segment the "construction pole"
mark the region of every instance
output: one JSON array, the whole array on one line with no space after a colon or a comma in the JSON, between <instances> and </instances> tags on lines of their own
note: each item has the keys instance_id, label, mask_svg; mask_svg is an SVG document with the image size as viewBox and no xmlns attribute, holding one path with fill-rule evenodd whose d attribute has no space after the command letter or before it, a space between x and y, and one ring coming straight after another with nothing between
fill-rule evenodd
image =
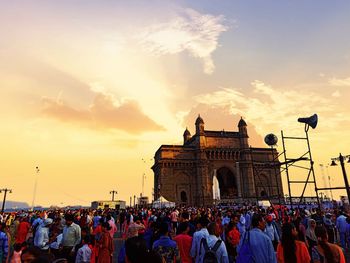
<instances>
[{"instance_id":1,"label":"construction pole","mask_svg":"<svg viewBox=\"0 0 350 263\"><path fill-rule=\"evenodd\" d=\"M339 160L341 165L342 171L343 176L345 185L348 198L348 202L350 203L350 191L349 184L345 168L344 159L344 158L340 152L339 156Z\"/></svg>"}]
</instances>

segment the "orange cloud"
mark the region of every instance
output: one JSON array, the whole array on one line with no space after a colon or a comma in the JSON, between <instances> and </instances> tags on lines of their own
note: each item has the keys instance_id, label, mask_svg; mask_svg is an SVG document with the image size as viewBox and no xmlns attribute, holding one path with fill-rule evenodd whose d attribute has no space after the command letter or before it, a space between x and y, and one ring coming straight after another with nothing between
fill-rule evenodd
<instances>
[{"instance_id":1,"label":"orange cloud","mask_svg":"<svg viewBox=\"0 0 350 263\"><path fill-rule=\"evenodd\" d=\"M95 97L92 105L87 109L75 109L62 101L58 101L45 97L42 99L43 105L42 111L44 115L65 122L78 124L95 129L116 129L125 131L131 133L141 133L147 131L161 131L165 129L156 123L143 113L137 102L129 100L117 105L115 103L112 96L104 94L98 93Z\"/></svg>"},{"instance_id":2,"label":"orange cloud","mask_svg":"<svg viewBox=\"0 0 350 263\"><path fill-rule=\"evenodd\" d=\"M226 109L222 107L210 107L204 104L199 104L194 107L191 110L185 118L184 117L183 123L191 132L193 135L195 131L195 121L199 113L204 121L206 130L217 130L234 131L238 131L238 123L241 117L239 114L232 114ZM263 141L263 137L257 132L255 126L251 124L250 120L244 116L243 117L249 126L247 126L249 138L249 144L253 147L266 147Z\"/></svg>"},{"instance_id":3,"label":"orange cloud","mask_svg":"<svg viewBox=\"0 0 350 263\"><path fill-rule=\"evenodd\" d=\"M43 112L43 113L48 116L53 117L62 121L71 122L87 122L91 121L91 119L89 120L90 115L89 112L85 111L80 111L73 108L65 104L61 101L56 101L52 99L45 97L41 99L44 105Z\"/></svg>"}]
</instances>

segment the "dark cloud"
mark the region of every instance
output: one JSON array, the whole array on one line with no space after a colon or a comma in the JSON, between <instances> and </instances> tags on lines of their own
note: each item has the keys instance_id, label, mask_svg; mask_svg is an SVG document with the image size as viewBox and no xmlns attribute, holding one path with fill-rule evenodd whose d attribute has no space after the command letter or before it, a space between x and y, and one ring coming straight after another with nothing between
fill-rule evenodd
<instances>
[{"instance_id":1,"label":"dark cloud","mask_svg":"<svg viewBox=\"0 0 350 263\"><path fill-rule=\"evenodd\" d=\"M142 111L136 101L126 101L120 105L116 106L112 97L104 94L97 94L94 99L93 103L89 109L76 109L61 101L56 101L49 98L43 98L43 109L42 111L46 116L57 119L64 122L77 124L96 129L116 129L131 133L140 133L150 131L161 131L165 129L156 123L146 115Z\"/></svg>"}]
</instances>

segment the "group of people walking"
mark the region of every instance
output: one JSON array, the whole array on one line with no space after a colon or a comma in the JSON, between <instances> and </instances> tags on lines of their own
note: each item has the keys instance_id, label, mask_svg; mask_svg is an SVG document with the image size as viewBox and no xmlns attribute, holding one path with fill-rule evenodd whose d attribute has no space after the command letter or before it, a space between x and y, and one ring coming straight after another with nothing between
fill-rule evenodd
<instances>
[{"instance_id":1,"label":"group of people walking","mask_svg":"<svg viewBox=\"0 0 350 263\"><path fill-rule=\"evenodd\" d=\"M193 263L212 262L235 263L248 262L265 263L283 262L341 263L345 263L344 251L350 248L350 220L347 214L339 210L326 211L302 209L292 211L284 207L263 209L255 206L241 208L237 207L210 207L206 208L186 207L169 209L135 208L120 210L54 210L35 212L22 212L3 214L0 218L0 263L35 262L48 262L105 263L116 262L123 263L160 262L172 263L176 262ZM115 237L123 245L115 251Z\"/></svg>"},{"instance_id":2,"label":"group of people walking","mask_svg":"<svg viewBox=\"0 0 350 263\"><path fill-rule=\"evenodd\" d=\"M108 213L94 216L91 211L83 210L79 211L52 211L32 213L24 212L13 214L8 214L2 217L0 232L0 263L39 262L43 263L50 262L101 263L108 263L113 262L112 259L114 248L113 237L117 230L115 223L115 219Z\"/></svg>"},{"instance_id":3,"label":"group of people walking","mask_svg":"<svg viewBox=\"0 0 350 263\"><path fill-rule=\"evenodd\" d=\"M143 262L148 256L152 256L152 262L193 262L197 263L208 262L244 262L271 263L275 262L288 263L294 262L301 263L346 263L344 251L349 249L350 242L345 242L343 247L339 246L343 239L341 232L344 222L346 231L344 238L350 240L350 220L344 212L334 210L325 212L317 209L298 209L291 211L285 207L262 209L251 207L247 209L237 208L229 209L207 208L191 208L157 211L150 212L138 211L129 212L128 217L123 221L124 227L130 224L135 224L139 226L138 230L130 237L125 230L126 241L119 255L118 263L129 262L135 263ZM137 223L129 223L133 216L137 219ZM132 254L143 255L139 259ZM136 248L135 243L140 244Z\"/></svg>"}]
</instances>

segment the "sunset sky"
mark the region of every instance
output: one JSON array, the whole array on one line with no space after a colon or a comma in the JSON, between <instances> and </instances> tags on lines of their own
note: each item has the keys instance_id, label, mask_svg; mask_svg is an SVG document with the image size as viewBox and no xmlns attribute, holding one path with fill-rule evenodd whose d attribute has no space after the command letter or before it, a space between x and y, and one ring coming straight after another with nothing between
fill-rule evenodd
<instances>
[{"instance_id":1,"label":"sunset sky","mask_svg":"<svg viewBox=\"0 0 350 263\"><path fill-rule=\"evenodd\" d=\"M230 0L212 1L99 1L95 0L25 1L1 1L0 14L0 167L0 187L14 189L8 200L32 202L35 177L39 176L35 205L89 205L92 200L110 199L109 191L118 190L117 199L129 201L129 197L141 193L142 174L146 173L145 194L151 197L153 182L152 166L154 153L161 144L181 144L183 131L187 126L193 135L196 116L201 113L206 129L235 131L241 115L248 122L251 146L264 146L263 139L266 134L273 133L279 136L278 150L282 149L280 130L291 136L302 136L304 127L296 121L298 117L307 117L315 113L319 115L319 127L309 132L319 186L324 184L320 163L327 167L331 157L350 153L350 1L234 1ZM323 174L331 176L333 186L343 185L340 166L326 168ZM304 152L304 145L295 144L288 147L291 153ZM337 199L342 192L333 192ZM36 173L36 165L41 171ZM350 174L350 163L347 167Z\"/></svg>"}]
</instances>

